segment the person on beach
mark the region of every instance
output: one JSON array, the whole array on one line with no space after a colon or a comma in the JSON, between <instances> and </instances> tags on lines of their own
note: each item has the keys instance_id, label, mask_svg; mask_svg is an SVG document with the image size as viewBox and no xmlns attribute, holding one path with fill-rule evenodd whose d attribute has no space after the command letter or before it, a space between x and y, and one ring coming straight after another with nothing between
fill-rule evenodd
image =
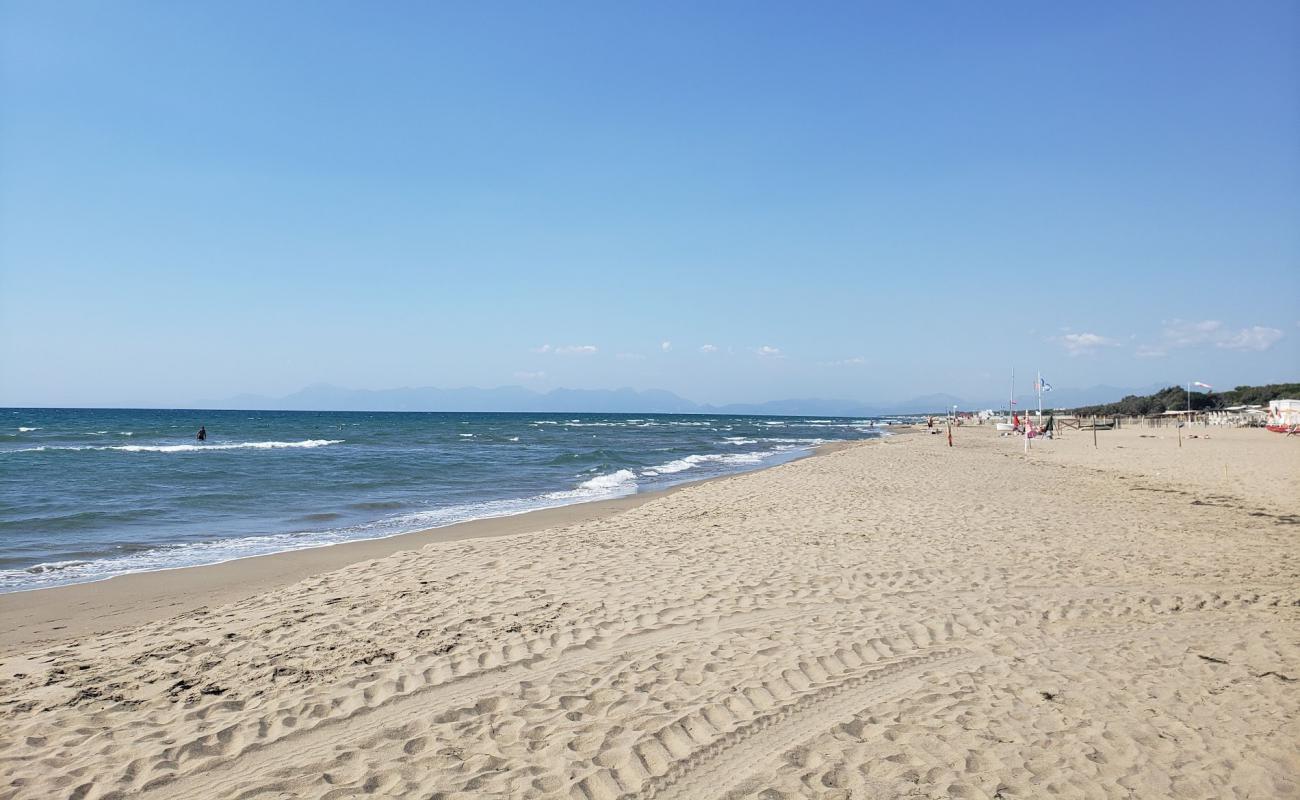
<instances>
[{"instance_id":1,"label":"person on beach","mask_svg":"<svg viewBox=\"0 0 1300 800\"><path fill-rule=\"evenodd\" d=\"M196 437L198 441L202 442L206 441L207 435L205 426L201 426L198 432Z\"/></svg>"}]
</instances>

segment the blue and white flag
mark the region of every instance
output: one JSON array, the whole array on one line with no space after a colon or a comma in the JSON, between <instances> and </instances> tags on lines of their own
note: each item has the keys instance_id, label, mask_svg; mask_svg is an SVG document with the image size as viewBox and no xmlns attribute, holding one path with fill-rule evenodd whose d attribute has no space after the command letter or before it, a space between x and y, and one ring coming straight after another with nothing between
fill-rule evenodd
<instances>
[{"instance_id":1,"label":"blue and white flag","mask_svg":"<svg viewBox=\"0 0 1300 800\"><path fill-rule=\"evenodd\" d=\"M1039 392L1050 392L1052 387L1045 379L1040 376L1038 379L1038 388Z\"/></svg>"}]
</instances>

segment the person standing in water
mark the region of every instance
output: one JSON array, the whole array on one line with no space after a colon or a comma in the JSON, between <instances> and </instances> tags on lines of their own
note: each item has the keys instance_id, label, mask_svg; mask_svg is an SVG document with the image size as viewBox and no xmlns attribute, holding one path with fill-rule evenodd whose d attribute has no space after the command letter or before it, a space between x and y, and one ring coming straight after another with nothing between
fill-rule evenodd
<instances>
[{"instance_id":1,"label":"person standing in water","mask_svg":"<svg viewBox=\"0 0 1300 800\"><path fill-rule=\"evenodd\" d=\"M207 435L205 426L201 426L198 432L196 437L198 441L202 442L206 441Z\"/></svg>"}]
</instances>

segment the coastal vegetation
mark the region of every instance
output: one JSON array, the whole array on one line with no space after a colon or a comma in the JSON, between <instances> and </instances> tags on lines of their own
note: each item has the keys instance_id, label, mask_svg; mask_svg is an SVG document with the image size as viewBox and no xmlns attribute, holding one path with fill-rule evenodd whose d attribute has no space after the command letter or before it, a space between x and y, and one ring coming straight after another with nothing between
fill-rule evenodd
<instances>
[{"instance_id":1,"label":"coastal vegetation","mask_svg":"<svg viewBox=\"0 0 1300 800\"><path fill-rule=\"evenodd\" d=\"M1147 396L1129 395L1117 402L1105 404L1080 407L1070 410L1075 414L1089 416L1143 416L1163 413L1170 410L1184 410L1189 407L1195 411L1221 409L1236 405L1265 404L1275 399L1300 397L1300 383L1281 383L1256 386L1239 386L1223 392L1192 392L1188 394L1186 387L1171 386Z\"/></svg>"}]
</instances>

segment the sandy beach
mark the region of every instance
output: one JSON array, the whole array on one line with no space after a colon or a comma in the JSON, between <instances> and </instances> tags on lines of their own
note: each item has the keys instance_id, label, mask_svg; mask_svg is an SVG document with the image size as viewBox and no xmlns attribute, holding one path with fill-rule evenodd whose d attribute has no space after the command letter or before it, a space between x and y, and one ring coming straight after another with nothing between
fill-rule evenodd
<instances>
[{"instance_id":1,"label":"sandy beach","mask_svg":"<svg viewBox=\"0 0 1300 800\"><path fill-rule=\"evenodd\" d=\"M0 597L0 719L0 798L343 798L347 797L778 798L1290 797L1300 789L1300 442L1258 430L1193 428L1179 446L1174 429L1131 428L1037 442L1031 450L984 427L964 427L949 449L943 436L920 432L842 447L809 459L609 505L483 522L471 531L433 533Z\"/></svg>"}]
</instances>

